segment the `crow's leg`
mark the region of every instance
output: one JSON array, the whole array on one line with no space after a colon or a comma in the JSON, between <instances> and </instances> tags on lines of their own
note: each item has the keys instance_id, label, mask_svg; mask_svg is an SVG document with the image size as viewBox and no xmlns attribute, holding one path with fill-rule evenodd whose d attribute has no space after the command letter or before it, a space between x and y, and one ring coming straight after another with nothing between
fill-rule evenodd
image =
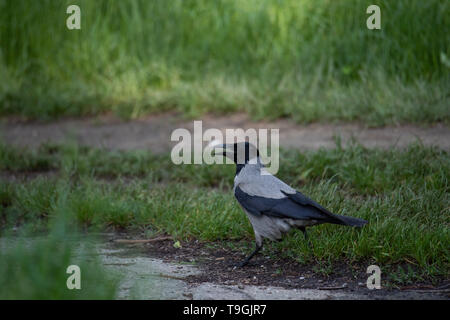
<instances>
[{"instance_id":1,"label":"crow's leg","mask_svg":"<svg viewBox=\"0 0 450 320\"><path fill-rule=\"evenodd\" d=\"M235 266L237 267L243 267L248 264L248 263L254 255L255 255L259 252L263 245L261 241L261 243L259 246L257 242L256 245L256 247L254 251L242 262L239 264Z\"/></svg>"},{"instance_id":2,"label":"crow's leg","mask_svg":"<svg viewBox=\"0 0 450 320\"><path fill-rule=\"evenodd\" d=\"M299 231L300 229L304 235L305 239L310 250L312 250L312 245L309 238L307 234L306 228L304 227L299 227Z\"/></svg>"}]
</instances>

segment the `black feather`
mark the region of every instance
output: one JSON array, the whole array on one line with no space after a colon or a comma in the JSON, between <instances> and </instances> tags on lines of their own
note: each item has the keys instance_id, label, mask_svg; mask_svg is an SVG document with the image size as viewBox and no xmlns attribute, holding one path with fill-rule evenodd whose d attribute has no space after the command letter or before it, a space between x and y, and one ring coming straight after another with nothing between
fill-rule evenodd
<instances>
[{"instance_id":1,"label":"black feather","mask_svg":"<svg viewBox=\"0 0 450 320\"><path fill-rule=\"evenodd\" d=\"M300 193L291 194L283 192L287 197L279 199L266 198L258 196L253 196L249 195L243 191L237 186L235 189L235 196L239 203L251 214L258 216L264 215L281 218L286 218L302 220L316 220L320 223L324 223L326 222L336 224L361 227L368 222L357 218L335 215L312 200Z\"/></svg>"}]
</instances>

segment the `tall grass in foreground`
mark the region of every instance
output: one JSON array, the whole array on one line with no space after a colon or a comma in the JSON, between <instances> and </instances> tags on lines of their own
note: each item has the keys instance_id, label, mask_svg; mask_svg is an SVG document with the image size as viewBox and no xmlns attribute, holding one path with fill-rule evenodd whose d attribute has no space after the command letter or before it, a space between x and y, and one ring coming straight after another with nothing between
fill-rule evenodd
<instances>
[{"instance_id":1,"label":"tall grass in foreground","mask_svg":"<svg viewBox=\"0 0 450 320\"><path fill-rule=\"evenodd\" d=\"M418 122L449 121L449 48L450 2L437 0L422 1L416 0L377 1L382 13L382 30L371 31L366 28L366 7L375 2L368 0L337 1L319 0L261 0L200 1L78 0L14 1L0 0L0 79L0 114L20 114L28 117L45 119L62 115L84 115L110 110L127 117L135 117L148 112L174 110L193 116L209 111L220 112L246 111L258 118L272 118L288 116L300 122L336 120L362 120L372 124L412 121ZM65 27L66 9L69 4L79 4L82 12L82 30L70 31Z\"/></svg>"},{"instance_id":2,"label":"tall grass in foreground","mask_svg":"<svg viewBox=\"0 0 450 320\"><path fill-rule=\"evenodd\" d=\"M87 243L85 237L80 237L68 231L66 226L57 223L51 227L50 235L43 237L31 237L3 236L0 240L0 299L24 299L28 300L41 299L115 299L119 278L106 273L97 257ZM66 282L71 273L65 273L70 265L76 265L80 267L81 274L80 289L68 289ZM61 215L57 218L61 221Z\"/></svg>"}]
</instances>

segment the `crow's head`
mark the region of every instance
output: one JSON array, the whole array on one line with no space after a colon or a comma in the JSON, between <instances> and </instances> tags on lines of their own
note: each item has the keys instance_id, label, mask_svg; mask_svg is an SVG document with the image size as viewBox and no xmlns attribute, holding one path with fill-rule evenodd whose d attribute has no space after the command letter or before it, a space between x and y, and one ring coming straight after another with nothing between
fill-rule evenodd
<instances>
[{"instance_id":1,"label":"crow's head","mask_svg":"<svg viewBox=\"0 0 450 320\"><path fill-rule=\"evenodd\" d=\"M238 165L244 165L250 162L251 160L256 162L259 155L259 150L252 144L248 142L240 142L232 144L223 144L217 145L214 149L216 155L222 155L234 161Z\"/></svg>"}]
</instances>

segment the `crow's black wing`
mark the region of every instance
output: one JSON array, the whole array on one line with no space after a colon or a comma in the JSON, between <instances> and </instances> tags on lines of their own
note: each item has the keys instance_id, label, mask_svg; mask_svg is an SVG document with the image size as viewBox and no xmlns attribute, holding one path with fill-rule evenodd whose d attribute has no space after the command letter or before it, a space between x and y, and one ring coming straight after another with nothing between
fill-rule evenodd
<instances>
[{"instance_id":1,"label":"crow's black wing","mask_svg":"<svg viewBox=\"0 0 450 320\"><path fill-rule=\"evenodd\" d=\"M316 202L297 191L296 193L292 194L281 191L284 194L290 199L295 202L303 206L309 206L314 208L318 210L324 215L329 217L333 219L339 219L339 216L336 215L331 212Z\"/></svg>"},{"instance_id":2,"label":"crow's black wing","mask_svg":"<svg viewBox=\"0 0 450 320\"><path fill-rule=\"evenodd\" d=\"M303 206L309 206L315 208L320 211L324 215L328 217L327 222L344 225L357 227L361 227L368 223L367 221L359 218L340 215L337 215L332 213L314 201L305 196L299 192L294 193L296 194L291 194L281 191L284 194L293 201Z\"/></svg>"},{"instance_id":3,"label":"crow's black wing","mask_svg":"<svg viewBox=\"0 0 450 320\"><path fill-rule=\"evenodd\" d=\"M245 209L250 213L257 216L266 215L281 218L287 218L305 220L316 220L324 222L329 222L343 224L343 222L337 217L330 213L329 214L321 210L320 206L318 207L307 201L310 200L306 197L292 198L289 193L285 198L275 199L249 195L243 191L237 186L235 189L235 197L242 206Z\"/></svg>"}]
</instances>

